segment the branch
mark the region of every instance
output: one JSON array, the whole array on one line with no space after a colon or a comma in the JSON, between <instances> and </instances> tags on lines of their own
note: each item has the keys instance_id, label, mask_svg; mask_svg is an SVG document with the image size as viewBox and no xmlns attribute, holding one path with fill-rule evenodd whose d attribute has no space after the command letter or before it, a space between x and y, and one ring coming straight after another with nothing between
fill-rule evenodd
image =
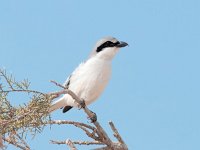
<instances>
[{"instance_id":1,"label":"branch","mask_svg":"<svg viewBox=\"0 0 200 150\"><path fill-rule=\"evenodd\" d=\"M74 144L79 145L103 145L105 144L98 141L73 141L69 140ZM62 144L66 144L66 141L59 141L51 140L51 143L54 144L60 144L58 145Z\"/></svg>"},{"instance_id":2,"label":"branch","mask_svg":"<svg viewBox=\"0 0 200 150\"><path fill-rule=\"evenodd\" d=\"M11 90L6 90L0 91L1 92L9 93L12 92L19 92L32 93L37 94L46 95L44 93L34 90L24 90L26 89L22 90L13 89Z\"/></svg>"},{"instance_id":3,"label":"branch","mask_svg":"<svg viewBox=\"0 0 200 150\"><path fill-rule=\"evenodd\" d=\"M94 123L92 119L92 122L96 127L97 129L97 133L101 138L103 143L107 143L105 144L108 145L110 147L112 147L112 142L110 138L109 138L107 134L98 122L98 121L95 120ZM80 99L75 93L68 89L67 89L63 86L55 81L51 81L51 82L60 87L65 88L64 90L56 93L52 93L59 96L62 94L60 93L64 94L62 93L68 94L81 106L83 102L84 101ZM82 108L86 114L87 114L89 118L93 118L94 117L94 113L89 110L86 105L83 107Z\"/></svg>"},{"instance_id":4,"label":"branch","mask_svg":"<svg viewBox=\"0 0 200 150\"><path fill-rule=\"evenodd\" d=\"M25 139L24 135L25 135L29 132L35 135L37 131L41 132L44 126L48 124L59 124L57 125L65 124L69 124L74 126L84 131L86 135L92 139L91 141L71 141L73 140L58 141L52 140L51 142L54 144L67 144L71 150L76 150L75 145L106 145L98 150L126 150L128 149L126 145L113 123L109 121L109 123L114 135L119 142L113 142L99 123L96 118L96 114L90 110L88 108L85 104L85 102L74 93L62 85L54 81L50 81L57 86L62 88L62 90L45 94L41 92L33 90L27 89L30 83L26 80L20 82L16 82L12 76L8 77L5 71L0 70L0 77L3 77L5 82L7 82L7 86L3 86L3 84L0 84L0 148L4 146L3 141L13 145L23 150L30 150L29 146L24 139ZM50 120L49 112L49 108L52 100L64 94L68 94L74 99L77 104L79 108L83 109L86 114L91 121L92 125L87 124L73 121L59 120ZM7 98L8 95L14 92L24 92L32 96L31 100L28 104L24 104L24 106L14 107L11 105Z\"/></svg>"},{"instance_id":5,"label":"branch","mask_svg":"<svg viewBox=\"0 0 200 150\"><path fill-rule=\"evenodd\" d=\"M53 80L51 80L49 81L55 84L55 85L60 87L64 89L68 89L66 87L60 84Z\"/></svg>"},{"instance_id":6,"label":"branch","mask_svg":"<svg viewBox=\"0 0 200 150\"><path fill-rule=\"evenodd\" d=\"M66 124L72 124L76 126L82 126L92 130L96 130L95 129L93 126L83 123L73 121L61 120L51 120L45 123L48 124L59 124L57 125Z\"/></svg>"},{"instance_id":7,"label":"branch","mask_svg":"<svg viewBox=\"0 0 200 150\"><path fill-rule=\"evenodd\" d=\"M125 143L120 135L118 131L114 125L112 121L110 121L109 124L111 128L114 133L113 135L114 135L121 144L125 144Z\"/></svg>"},{"instance_id":8,"label":"branch","mask_svg":"<svg viewBox=\"0 0 200 150\"><path fill-rule=\"evenodd\" d=\"M0 76L1 76L5 79L9 86L9 88L13 90L14 89L12 84L14 83L12 82L13 80L12 76L9 78L7 75L5 70L1 70L0 68Z\"/></svg>"},{"instance_id":9,"label":"branch","mask_svg":"<svg viewBox=\"0 0 200 150\"><path fill-rule=\"evenodd\" d=\"M112 122L109 123L114 133L114 136L118 139L119 143L115 144L117 143L112 142L110 138L109 138L107 134L98 122L97 120L93 120L92 118L94 117L94 113L88 109L86 105L83 104L84 100L80 99L77 95L70 90L60 84L55 81L51 81L51 82L60 87L64 89L64 90L58 92L50 93L51 94L56 95L57 97L61 95L62 94L69 94L84 111L88 116L91 120L91 124L92 122L94 124L96 128L96 132L98 136L98 139L93 137L94 136L90 136L87 131L82 128L81 129L85 131L87 135L100 143L106 144L108 148L114 150L116 149L127 150L127 146L126 145L119 134L117 130Z\"/></svg>"},{"instance_id":10,"label":"branch","mask_svg":"<svg viewBox=\"0 0 200 150\"><path fill-rule=\"evenodd\" d=\"M25 145L26 148L29 149L31 148L29 146L22 137L18 134L16 134L17 138L20 139L21 143L24 145Z\"/></svg>"},{"instance_id":11,"label":"branch","mask_svg":"<svg viewBox=\"0 0 200 150\"><path fill-rule=\"evenodd\" d=\"M11 144L23 150L30 150L30 148L29 147L25 147L19 144L10 138L5 138L3 137L2 139L10 144Z\"/></svg>"},{"instance_id":12,"label":"branch","mask_svg":"<svg viewBox=\"0 0 200 150\"><path fill-rule=\"evenodd\" d=\"M4 148L2 135L0 133L0 149L3 149Z\"/></svg>"},{"instance_id":13,"label":"branch","mask_svg":"<svg viewBox=\"0 0 200 150\"><path fill-rule=\"evenodd\" d=\"M68 139L67 141L66 139L66 143L70 148L70 150L77 150L77 149L72 141Z\"/></svg>"},{"instance_id":14,"label":"branch","mask_svg":"<svg viewBox=\"0 0 200 150\"><path fill-rule=\"evenodd\" d=\"M96 136L97 132L96 128L94 128L94 127L83 123L71 121L61 120L52 120L50 121L49 121L45 124L59 124L57 125L65 124L69 124L74 125L74 126L79 128L83 130L86 134L87 136L93 139L98 140L100 139ZM92 130L92 134L90 131L88 130Z\"/></svg>"}]
</instances>

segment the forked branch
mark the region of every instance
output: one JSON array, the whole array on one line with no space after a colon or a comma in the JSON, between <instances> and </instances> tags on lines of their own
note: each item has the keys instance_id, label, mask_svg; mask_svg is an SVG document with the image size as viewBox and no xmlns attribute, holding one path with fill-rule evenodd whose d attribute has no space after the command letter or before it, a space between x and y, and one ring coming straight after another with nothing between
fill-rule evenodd
<instances>
[{"instance_id":1,"label":"forked branch","mask_svg":"<svg viewBox=\"0 0 200 150\"><path fill-rule=\"evenodd\" d=\"M61 125L72 125L82 130L92 141L86 141L82 140L76 141L69 139L61 141L51 140L51 143L56 144L67 144L71 150L76 150L75 145L103 145L103 147L100 147L99 150L109 149L110 150L126 150L128 149L126 145L115 126L112 122L108 122L113 132L114 137L118 140L116 142L112 141L108 135L97 120L96 114L87 108L83 100L81 99L72 91L66 88L60 84L54 81L50 81L62 89L58 91L45 94L45 93L38 91L29 89L30 83L26 80L19 82L15 81L13 77L8 75L4 70L0 70L0 88L0 149L4 149L5 143L11 144L20 149L25 150L31 150L30 146L26 143L25 136L28 132L35 136L37 132L38 133L42 132L44 126L48 124L50 125L54 124ZM52 100L64 94L69 94L86 114L89 119L90 117L91 123L89 124L73 121L61 120L51 120L49 110ZM14 92L23 93L27 93L28 97L31 97L31 99L28 103L18 107L13 107L8 99L8 95ZM3 80L7 84L3 85Z\"/></svg>"}]
</instances>

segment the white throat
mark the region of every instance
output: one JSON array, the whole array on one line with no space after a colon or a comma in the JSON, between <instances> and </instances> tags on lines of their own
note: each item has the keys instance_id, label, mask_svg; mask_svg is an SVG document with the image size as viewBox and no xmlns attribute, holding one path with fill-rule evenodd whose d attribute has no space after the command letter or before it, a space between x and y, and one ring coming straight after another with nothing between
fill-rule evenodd
<instances>
[{"instance_id":1,"label":"white throat","mask_svg":"<svg viewBox=\"0 0 200 150\"><path fill-rule=\"evenodd\" d=\"M96 57L100 59L103 59L108 61L112 61L112 60L119 50L119 48L113 47L108 47L110 48L106 48L101 52L96 54L94 57Z\"/></svg>"}]
</instances>

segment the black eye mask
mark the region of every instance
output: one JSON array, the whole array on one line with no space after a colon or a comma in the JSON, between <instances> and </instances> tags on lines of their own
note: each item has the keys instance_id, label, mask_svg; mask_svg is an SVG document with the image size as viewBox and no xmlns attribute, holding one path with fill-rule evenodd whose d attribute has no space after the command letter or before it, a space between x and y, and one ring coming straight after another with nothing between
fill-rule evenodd
<instances>
[{"instance_id":1,"label":"black eye mask","mask_svg":"<svg viewBox=\"0 0 200 150\"><path fill-rule=\"evenodd\" d=\"M108 41L104 43L98 47L97 48L96 52L98 53L99 52L103 50L104 48L109 47L114 47L119 44L121 43L118 41L116 43L110 42L112 41Z\"/></svg>"}]
</instances>

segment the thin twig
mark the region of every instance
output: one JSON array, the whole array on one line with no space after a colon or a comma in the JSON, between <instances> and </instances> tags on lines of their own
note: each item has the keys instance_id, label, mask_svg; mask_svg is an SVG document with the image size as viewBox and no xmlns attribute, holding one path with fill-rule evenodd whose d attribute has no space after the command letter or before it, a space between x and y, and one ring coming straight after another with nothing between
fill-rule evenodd
<instances>
[{"instance_id":1,"label":"thin twig","mask_svg":"<svg viewBox=\"0 0 200 150\"><path fill-rule=\"evenodd\" d=\"M3 144L3 139L1 133L0 136L0 149L3 149L4 145Z\"/></svg>"},{"instance_id":2,"label":"thin twig","mask_svg":"<svg viewBox=\"0 0 200 150\"><path fill-rule=\"evenodd\" d=\"M48 124L60 124L58 125L63 124L71 124L76 125L83 126L89 129L94 130L96 129L92 126L84 123L82 123L73 121L61 120L51 120L45 123Z\"/></svg>"},{"instance_id":3,"label":"thin twig","mask_svg":"<svg viewBox=\"0 0 200 150\"><path fill-rule=\"evenodd\" d=\"M77 150L77 149L72 141L68 139L67 141L66 139L66 143L70 148L70 150Z\"/></svg>"},{"instance_id":4,"label":"thin twig","mask_svg":"<svg viewBox=\"0 0 200 150\"><path fill-rule=\"evenodd\" d=\"M104 143L97 141L70 141L74 144L79 145L106 145ZM51 140L51 143L54 144L66 144L66 141L59 141Z\"/></svg>"},{"instance_id":5,"label":"thin twig","mask_svg":"<svg viewBox=\"0 0 200 150\"><path fill-rule=\"evenodd\" d=\"M30 150L30 148L24 147L17 143L13 141L8 138L4 138L4 136L2 139L10 144L11 144L23 150Z\"/></svg>"},{"instance_id":6,"label":"thin twig","mask_svg":"<svg viewBox=\"0 0 200 150\"><path fill-rule=\"evenodd\" d=\"M49 124L60 124L58 125L63 124L70 124L75 126L83 130L88 136L89 137L95 140L99 140L99 138L94 134L97 134L97 132L96 128L93 127L89 125L82 123L72 121L58 120L52 120L46 123ZM90 131L86 130L88 129L92 130L92 134Z\"/></svg>"},{"instance_id":7,"label":"thin twig","mask_svg":"<svg viewBox=\"0 0 200 150\"><path fill-rule=\"evenodd\" d=\"M10 82L8 77L7 76L5 71L0 70L0 76L4 76L3 77L6 81L8 84L10 89L13 90L14 90L14 89L11 83Z\"/></svg>"},{"instance_id":8,"label":"thin twig","mask_svg":"<svg viewBox=\"0 0 200 150\"><path fill-rule=\"evenodd\" d=\"M44 93L34 90L27 90L23 89L25 90L21 90L17 89L19 90L13 89L11 90L4 90L0 91L1 92L9 93L12 92L20 92L33 93L37 94L46 95Z\"/></svg>"},{"instance_id":9,"label":"thin twig","mask_svg":"<svg viewBox=\"0 0 200 150\"><path fill-rule=\"evenodd\" d=\"M113 135L114 135L121 144L125 144L125 143L120 135L113 122L111 121L110 120L109 124L111 128L114 133Z\"/></svg>"},{"instance_id":10,"label":"thin twig","mask_svg":"<svg viewBox=\"0 0 200 150\"><path fill-rule=\"evenodd\" d=\"M17 117L17 118L9 120L7 120L4 122L0 122L1 124L0 125L2 126L6 126L10 124L8 123L11 123L21 119L25 117L32 112L27 112L23 114L22 115Z\"/></svg>"},{"instance_id":11,"label":"thin twig","mask_svg":"<svg viewBox=\"0 0 200 150\"><path fill-rule=\"evenodd\" d=\"M113 150L128 150L128 149L125 145L121 144L118 142L117 143L113 142ZM93 149L94 150L110 150L112 149L108 146L103 146L105 147L101 147Z\"/></svg>"},{"instance_id":12,"label":"thin twig","mask_svg":"<svg viewBox=\"0 0 200 150\"><path fill-rule=\"evenodd\" d=\"M16 135L18 138L19 140L20 138L20 142L21 141L23 145L25 145L27 149L31 149L30 148L29 146L21 136L18 135L20 134L16 134Z\"/></svg>"},{"instance_id":13,"label":"thin twig","mask_svg":"<svg viewBox=\"0 0 200 150\"><path fill-rule=\"evenodd\" d=\"M66 87L60 84L53 80L51 80L49 81L55 84L55 85L60 87L64 89L66 89Z\"/></svg>"}]
</instances>

